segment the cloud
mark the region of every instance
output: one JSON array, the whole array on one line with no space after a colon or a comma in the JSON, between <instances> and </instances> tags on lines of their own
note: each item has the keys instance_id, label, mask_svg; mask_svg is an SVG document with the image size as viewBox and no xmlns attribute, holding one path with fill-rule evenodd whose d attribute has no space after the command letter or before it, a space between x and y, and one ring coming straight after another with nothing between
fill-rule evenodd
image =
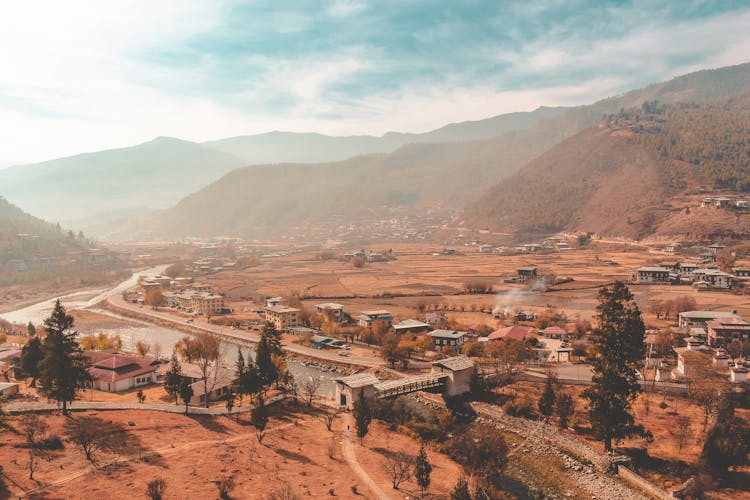
<instances>
[{"instance_id":1,"label":"cloud","mask_svg":"<svg viewBox=\"0 0 750 500\"><path fill-rule=\"evenodd\" d=\"M341 134L380 134L390 130L423 131L453 122L550 105L582 104L696 69L746 62L750 53L750 6L736 7L730 2L636 2L627 4L595 2L504 2L482 1L455 3L438 1L369 3L355 0L324 1L294 4L261 0L250 2L212 2L177 0L119 2L72 0L68 2L7 2L0 5L0 46L4 47L0 64L0 123L5 124L0 166L19 161L32 161L145 141L159 135L174 135L190 140L203 140L279 129Z\"/></svg>"}]
</instances>

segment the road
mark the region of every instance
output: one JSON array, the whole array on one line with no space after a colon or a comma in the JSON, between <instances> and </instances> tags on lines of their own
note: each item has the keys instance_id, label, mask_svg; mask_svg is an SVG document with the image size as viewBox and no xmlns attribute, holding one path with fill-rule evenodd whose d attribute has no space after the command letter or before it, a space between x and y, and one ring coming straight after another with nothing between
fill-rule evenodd
<instances>
[{"instance_id":1,"label":"road","mask_svg":"<svg viewBox=\"0 0 750 500\"><path fill-rule=\"evenodd\" d=\"M339 356L334 352L303 346L291 344L283 345L284 350L292 354L338 363L346 363L370 367L377 367L383 364L383 360L379 358L350 355L346 357ZM185 326L185 318L161 310L155 310L135 305L126 301L121 294L108 296L107 300L114 307L134 312L140 315ZM227 327L193 322L189 327L222 336L228 339L245 343L252 342L258 342L260 338L258 334L247 331L238 331Z\"/></svg>"},{"instance_id":2,"label":"road","mask_svg":"<svg viewBox=\"0 0 750 500\"><path fill-rule=\"evenodd\" d=\"M345 412L342 425L346 425L346 430L342 429L343 439L343 456L347 463L355 474L367 485L375 497L381 500L388 500L389 498L370 476L365 469L361 467L356 457L352 441L352 435L354 427L350 413Z\"/></svg>"}]
</instances>

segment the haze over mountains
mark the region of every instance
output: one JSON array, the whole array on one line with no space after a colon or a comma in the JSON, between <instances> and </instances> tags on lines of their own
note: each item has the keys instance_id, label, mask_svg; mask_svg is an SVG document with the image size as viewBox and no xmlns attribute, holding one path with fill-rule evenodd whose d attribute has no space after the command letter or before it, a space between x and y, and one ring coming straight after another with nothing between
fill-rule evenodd
<instances>
[{"instance_id":1,"label":"haze over mountains","mask_svg":"<svg viewBox=\"0 0 750 500\"><path fill-rule=\"evenodd\" d=\"M638 237L660 230L658 211L664 211L664 198L678 193L663 170L659 152L621 131L602 124L603 118L646 103L706 103L721 100L726 108L738 103L726 100L743 95L750 87L750 63L731 67L697 72L584 106L569 108L542 108L530 113L513 113L475 122L455 124L424 134L389 133L381 137L337 137L279 132L232 138L200 144L165 137L133 147L88 154L0 170L0 193L26 210L49 220L71 221L99 235L122 238L204 236L266 237L282 234L291 227L312 224L335 217L377 217L398 206L421 214L433 209L449 213L468 208L464 220L471 227L530 232L584 230ZM710 188L715 181L707 177L703 184ZM746 142L748 129L737 140Z\"/></svg>"}]
</instances>

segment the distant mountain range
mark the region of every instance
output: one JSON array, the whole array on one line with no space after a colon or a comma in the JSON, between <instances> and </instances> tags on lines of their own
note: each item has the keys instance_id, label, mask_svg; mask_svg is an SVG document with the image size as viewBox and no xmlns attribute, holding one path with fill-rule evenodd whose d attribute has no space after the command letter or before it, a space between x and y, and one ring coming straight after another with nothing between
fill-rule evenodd
<instances>
[{"instance_id":1,"label":"distant mountain range","mask_svg":"<svg viewBox=\"0 0 750 500\"><path fill-rule=\"evenodd\" d=\"M381 137L363 136L341 137L281 132L231 138L200 144L164 136L136 146L78 155L35 164L21 165L0 170L0 194L40 217L103 234L112 226L118 226L125 219L154 210L171 206L184 197L240 166L261 163L337 161L363 154L390 152L404 144L437 141L453 142L488 138L505 132L526 128L560 113L565 108L540 108L534 112L509 114L483 120L449 125L425 134L389 133Z\"/></svg>"},{"instance_id":2,"label":"distant mountain range","mask_svg":"<svg viewBox=\"0 0 750 500\"><path fill-rule=\"evenodd\" d=\"M750 64L698 72L584 106L563 110L526 128L479 140L405 145L391 153L357 157L341 162L310 165L289 164L245 167L234 171L154 217L153 233L172 236L217 235L266 236L279 233L290 226L312 224L336 214L352 217L375 212L380 207L407 206L415 211L431 209L457 209L469 207L464 223L473 227L537 232L589 228L615 234L640 236L652 229L652 208L661 204L671 182L660 173L658 158L642 144L632 142L597 123L613 114L654 101L662 103L702 103L739 96L750 87ZM528 163L517 177L511 175ZM601 210L588 212L594 205ZM642 225L631 223L643 219Z\"/></svg>"},{"instance_id":3,"label":"distant mountain range","mask_svg":"<svg viewBox=\"0 0 750 500\"><path fill-rule=\"evenodd\" d=\"M77 221L76 227L93 228L97 234L121 237L239 236L258 237L278 235L293 227L344 217L377 216L396 206L416 212L466 210L461 222L469 227L535 233L571 229L638 237L664 231L672 196L699 186L735 190L750 186L747 167L696 152L699 148L683 148L687 139L730 118L738 131L731 139L739 145L732 153L741 156L750 130L733 110L742 108L750 82L750 64L693 73L584 106L569 108L548 108L451 125L423 134L390 133L380 137L339 137L279 132L226 139L199 144L164 137L134 147L88 154L0 171L0 192L25 209L51 220ZM691 106L703 106L714 121L685 117ZM648 107L674 105L658 114Z\"/></svg>"}]
</instances>

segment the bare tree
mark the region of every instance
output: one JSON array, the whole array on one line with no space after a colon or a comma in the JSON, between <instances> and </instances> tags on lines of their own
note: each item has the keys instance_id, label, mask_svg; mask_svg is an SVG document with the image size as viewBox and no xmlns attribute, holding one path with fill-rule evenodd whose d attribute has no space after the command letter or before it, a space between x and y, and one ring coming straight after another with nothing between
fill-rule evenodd
<instances>
[{"instance_id":1,"label":"bare tree","mask_svg":"<svg viewBox=\"0 0 750 500\"><path fill-rule=\"evenodd\" d=\"M210 396L216 386L218 373L221 366L221 351L222 343L219 337L209 334L200 334L197 338L185 337L175 345L175 348L188 363L194 363L199 367L204 388L205 402L205 407L208 407L210 402Z\"/></svg>"},{"instance_id":2,"label":"bare tree","mask_svg":"<svg viewBox=\"0 0 750 500\"><path fill-rule=\"evenodd\" d=\"M411 456L403 452L388 452L383 463L383 469L391 479L393 489L398 490L399 485L410 478L413 464L413 460Z\"/></svg>"},{"instance_id":3,"label":"bare tree","mask_svg":"<svg viewBox=\"0 0 750 500\"><path fill-rule=\"evenodd\" d=\"M162 478L157 478L147 483L147 490L146 495L152 500L162 500L164 494L166 490L166 481Z\"/></svg>"},{"instance_id":4,"label":"bare tree","mask_svg":"<svg viewBox=\"0 0 750 500\"><path fill-rule=\"evenodd\" d=\"M81 447L87 460L96 466L96 459L95 454L100 451L110 450L113 451L122 448L125 443L125 431L118 426L97 418L91 417L79 417L68 419L65 423L65 429L68 436L71 441Z\"/></svg>"},{"instance_id":5,"label":"bare tree","mask_svg":"<svg viewBox=\"0 0 750 500\"><path fill-rule=\"evenodd\" d=\"M299 497L296 495L291 487L288 483L284 483L283 485L270 492L265 498L268 500L298 500Z\"/></svg>"},{"instance_id":6,"label":"bare tree","mask_svg":"<svg viewBox=\"0 0 750 500\"><path fill-rule=\"evenodd\" d=\"M151 346L141 341L137 341L135 345L136 352L138 356L145 356L150 352Z\"/></svg>"},{"instance_id":7,"label":"bare tree","mask_svg":"<svg viewBox=\"0 0 750 500\"><path fill-rule=\"evenodd\" d=\"M678 451L681 451L690 434L689 430L691 422L690 417L686 416L678 416L676 419L676 424L673 431L670 431L675 438L677 442L678 446Z\"/></svg>"},{"instance_id":8,"label":"bare tree","mask_svg":"<svg viewBox=\"0 0 750 500\"><path fill-rule=\"evenodd\" d=\"M321 384L321 379L317 377L309 377L301 386L305 399L307 405L311 406L314 399Z\"/></svg>"},{"instance_id":9,"label":"bare tree","mask_svg":"<svg viewBox=\"0 0 750 500\"><path fill-rule=\"evenodd\" d=\"M226 500L230 498L229 494L233 490L235 485L232 476L225 476L215 482L219 492L219 496L221 500Z\"/></svg>"},{"instance_id":10,"label":"bare tree","mask_svg":"<svg viewBox=\"0 0 750 500\"><path fill-rule=\"evenodd\" d=\"M321 418L324 422L328 431L332 431L332 426L335 419L338 413L338 411L333 411L335 412L326 412L322 414Z\"/></svg>"},{"instance_id":11,"label":"bare tree","mask_svg":"<svg viewBox=\"0 0 750 500\"><path fill-rule=\"evenodd\" d=\"M36 460L42 449L41 443L48 430L48 426L45 420L36 414L26 414L21 420L21 427L29 453L29 479L34 480L33 475L36 468Z\"/></svg>"}]
</instances>

